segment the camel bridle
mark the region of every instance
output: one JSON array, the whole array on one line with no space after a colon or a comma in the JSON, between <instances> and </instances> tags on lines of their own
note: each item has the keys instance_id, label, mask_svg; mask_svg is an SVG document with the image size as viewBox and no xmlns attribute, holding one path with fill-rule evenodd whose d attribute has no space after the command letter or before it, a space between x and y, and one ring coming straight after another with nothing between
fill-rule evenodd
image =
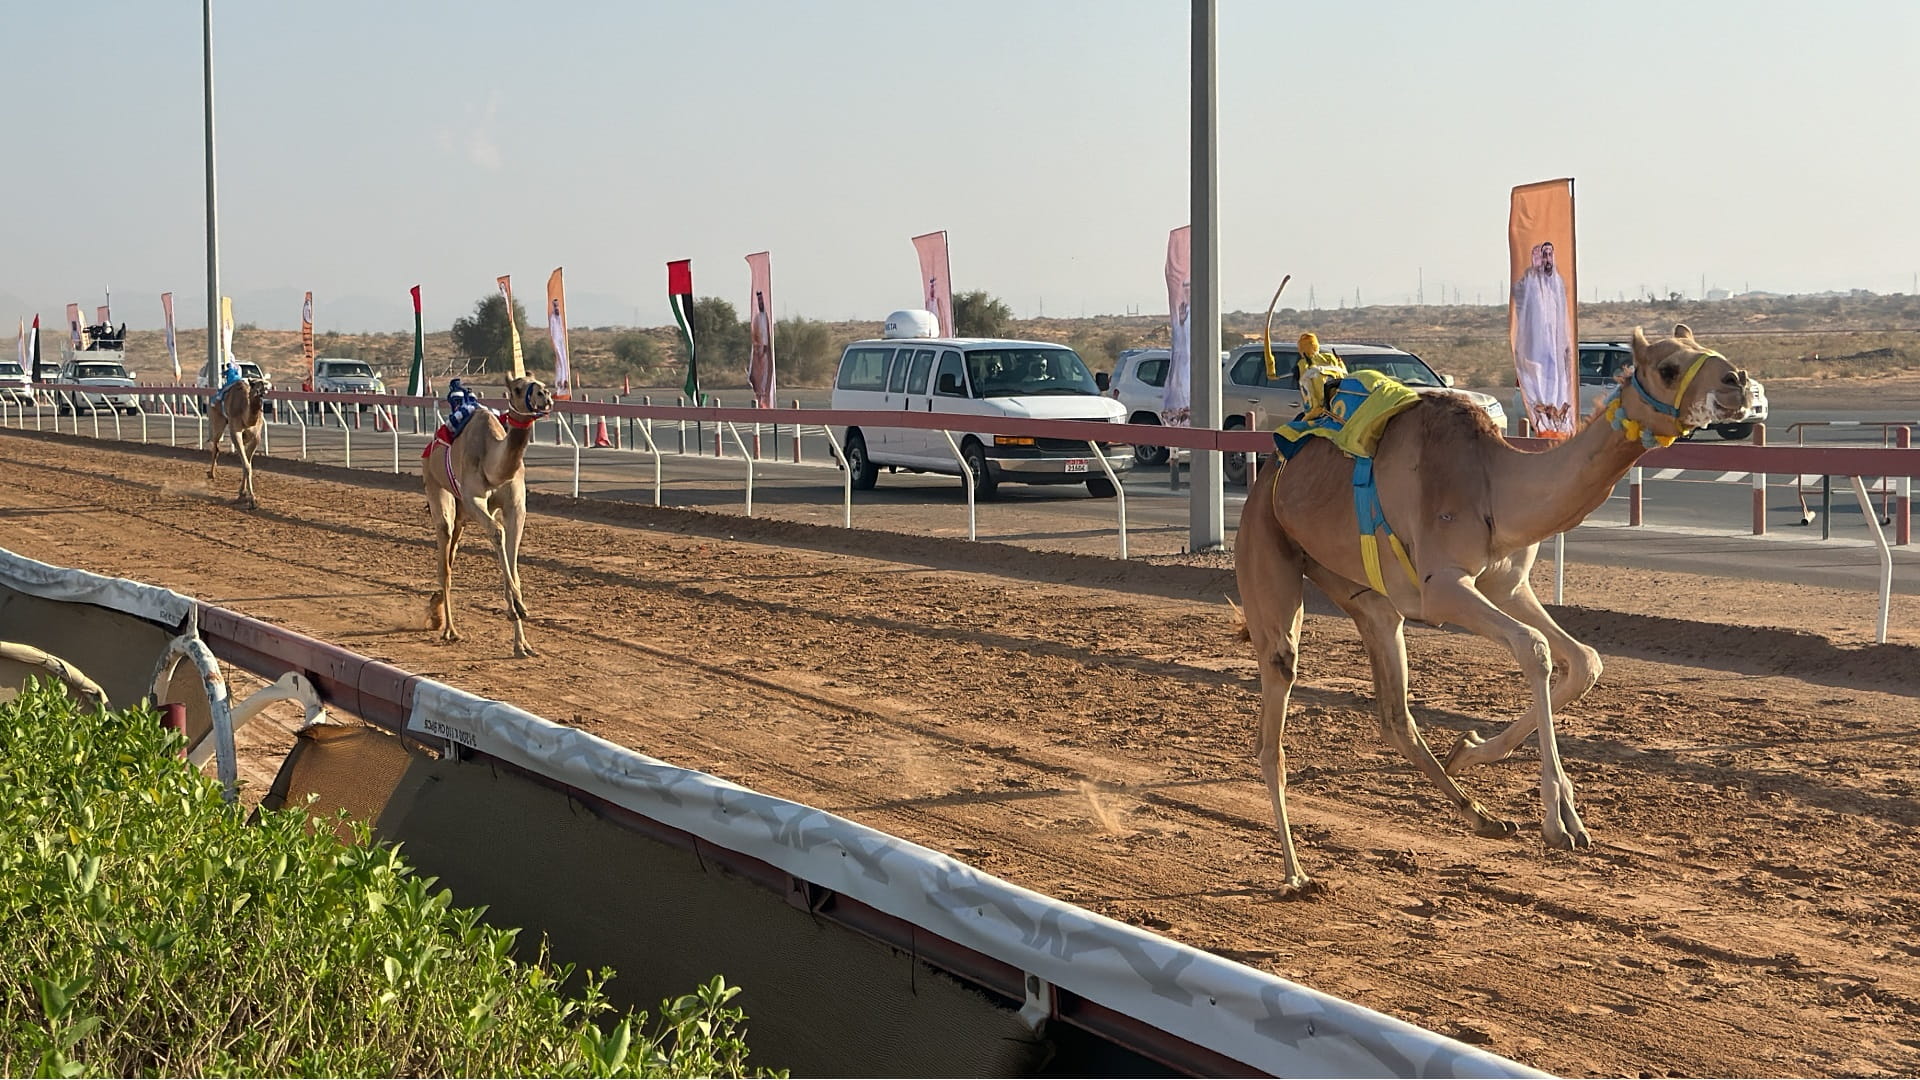
<instances>
[{"instance_id":1,"label":"camel bridle","mask_svg":"<svg viewBox=\"0 0 1920 1080\"><path fill-rule=\"evenodd\" d=\"M543 410L534 408L532 396L533 391L538 384L529 382L523 390L518 409L513 397L509 395L507 401L508 409L506 419L508 424L517 427L525 428L533 426L540 419L550 415L551 406Z\"/></svg>"},{"instance_id":2,"label":"camel bridle","mask_svg":"<svg viewBox=\"0 0 1920 1080\"><path fill-rule=\"evenodd\" d=\"M1668 446L1693 430L1680 419L1679 408L1692 381L1709 358L1722 357L1719 353L1707 349L1694 359L1679 381L1672 404L1659 401L1642 383L1636 366L1629 380L1612 393L1603 413L1611 425L1630 441L1638 442L1648 449ZM1667 417L1675 427L1674 434L1661 434L1651 431L1648 426L1625 415L1623 393L1629 386L1659 416Z\"/></svg>"}]
</instances>

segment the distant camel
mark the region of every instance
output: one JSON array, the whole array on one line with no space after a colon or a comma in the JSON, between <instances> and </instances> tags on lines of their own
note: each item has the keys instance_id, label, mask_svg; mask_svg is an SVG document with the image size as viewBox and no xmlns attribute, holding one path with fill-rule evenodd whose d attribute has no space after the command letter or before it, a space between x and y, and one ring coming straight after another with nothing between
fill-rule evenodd
<instances>
[{"instance_id":1,"label":"distant camel","mask_svg":"<svg viewBox=\"0 0 1920 1080\"><path fill-rule=\"evenodd\" d=\"M1375 530L1406 550L1405 574L1387 558L1383 573L1366 567L1354 491L1355 461L1326 439L1312 439L1288 463L1263 468L1245 503L1236 545L1237 579L1263 690L1257 752L1280 836L1286 884L1297 889L1311 884L1293 849L1285 800L1286 756L1282 745L1289 695L1297 676L1304 582L1310 580L1357 623L1371 663L1377 719L1382 736L1433 782L1478 835L1497 838L1515 834L1516 823L1495 817L1457 785L1451 774L1506 757L1537 728L1540 742L1543 841L1553 849L1590 847L1556 744L1554 713L1589 691L1601 673L1600 655L1563 631L1536 598L1528 581L1541 539L1572 529L1601 504L1641 454L1698 428L1743 417L1755 400L1748 374L1677 325L1669 337L1651 342L1635 328L1632 366L1609 402L1574 436L1544 452L1526 453L1508 444L1480 409L1456 394L1431 394L1387 422L1371 462L1378 495ZM1531 708L1497 736L1462 735L1444 765L1433 755L1408 709L1408 659L1402 627L1407 618L1460 627L1504 645L1518 662L1532 692Z\"/></svg>"},{"instance_id":2,"label":"distant camel","mask_svg":"<svg viewBox=\"0 0 1920 1080\"><path fill-rule=\"evenodd\" d=\"M244 503L250 508L258 508L254 493L251 457L261 444L264 425L263 405L270 385L263 379L250 377L228 385L217 403L209 409L211 462L207 476L210 481L215 478L222 432L230 436L241 464L242 484L235 501Z\"/></svg>"},{"instance_id":3,"label":"distant camel","mask_svg":"<svg viewBox=\"0 0 1920 1080\"><path fill-rule=\"evenodd\" d=\"M440 557L440 586L430 602L429 629L439 629L444 642L460 641L451 616L451 589L454 556L464 523L469 520L487 529L502 570L516 658L537 656L526 640L523 623L527 616L516 566L525 513L524 455L535 423L551 411L553 399L548 389L537 380L521 376L508 379L505 424L490 408L477 410L449 443L444 426L423 455L423 479L429 510L436 526Z\"/></svg>"}]
</instances>

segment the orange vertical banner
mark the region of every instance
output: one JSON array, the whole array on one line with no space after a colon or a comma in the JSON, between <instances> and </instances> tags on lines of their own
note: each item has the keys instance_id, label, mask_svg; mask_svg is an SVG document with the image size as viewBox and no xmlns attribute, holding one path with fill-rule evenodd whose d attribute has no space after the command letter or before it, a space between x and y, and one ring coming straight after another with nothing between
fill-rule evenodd
<instances>
[{"instance_id":1,"label":"orange vertical banner","mask_svg":"<svg viewBox=\"0 0 1920 1080\"><path fill-rule=\"evenodd\" d=\"M550 276L547 285L548 329L556 355L553 397L564 399L571 398L571 385L562 268L556 268Z\"/></svg>"},{"instance_id":2,"label":"orange vertical banner","mask_svg":"<svg viewBox=\"0 0 1920 1080\"><path fill-rule=\"evenodd\" d=\"M303 358L308 368L307 384L312 385L315 366L315 352L313 310L313 293L307 290L303 298L301 336Z\"/></svg>"},{"instance_id":3,"label":"orange vertical banner","mask_svg":"<svg viewBox=\"0 0 1920 1080\"><path fill-rule=\"evenodd\" d=\"M1535 435L1557 439L1573 435L1583 418L1578 415L1577 321L1573 179L1565 178L1514 187L1512 193L1509 229L1511 285L1509 312L1510 341L1525 413Z\"/></svg>"},{"instance_id":4,"label":"orange vertical banner","mask_svg":"<svg viewBox=\"0 0 1920 1080\"><path fill-rule=\"evenodd\" d=\"M776 391L774 336L774 323L771 314L771 284L770 253L763 252L745 256L750 269L750 289L752 294L748 310L750 345L747 377L758 405L763 408L773 408Z\"/></svg>"}]
</instances>

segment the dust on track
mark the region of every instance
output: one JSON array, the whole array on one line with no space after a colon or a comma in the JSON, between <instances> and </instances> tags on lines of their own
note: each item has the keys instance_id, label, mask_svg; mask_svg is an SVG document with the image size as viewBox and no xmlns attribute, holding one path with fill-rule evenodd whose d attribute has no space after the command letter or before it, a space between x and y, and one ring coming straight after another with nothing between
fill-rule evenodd
<instances>
[{"instance_id":1,"label":"dust on track","mask_svg":"<svg viewBox=\"0 0 1920 1080\"><path fill-rule=\"evenodd\" d=\"M525 707L659 757L833 811L958 856L1011 880L1564 1074L1911 1075L1920 1072L1920 988L1910 927L1919 921L1914 750L1920 738L1915 665L1888 669L1902 654L1838 648L1816 635L1709 627L1718 599L1670 594L1666 617L1573 611L1569 627L1608 655L1602 685L1563 716L1563 752L1598 848L1581 856L1539 849L1537 757L1531 749L1465 778L1475 795L1524 824L1515 841L1476 839L1374 730L1366 660L1347 621L1310 614L1289 746L1301 855L1332 889L1312 899L1288 899L1252 749L1258 678L1223 601L1231 576L1195 567L1146 567L861 531L817 530L692 513L538 500L594 520L534 513L522 562L538 663L511 661L494 556L470 544L459 558L456 606L468 642L445 648L420 627L434 557L415 480L273 467L259 482L263 510L238 512L204 478L204 460L20 438L0 443L17 464L0 493L0 544L47 561L157 582ZM1521 711L1525 694L1510 659L1489 643L1444 631L1410 630L1416 717L1436 744Z\"/></svg>"}]
</instances>

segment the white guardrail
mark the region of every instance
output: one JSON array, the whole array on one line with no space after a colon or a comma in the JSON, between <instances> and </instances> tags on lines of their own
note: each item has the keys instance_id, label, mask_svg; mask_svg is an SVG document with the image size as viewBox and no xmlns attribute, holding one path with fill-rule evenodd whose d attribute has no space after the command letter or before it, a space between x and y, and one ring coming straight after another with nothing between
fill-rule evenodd
<instances>
[{"instance_id":1,"label":"white guardrail","mask_svg":"<svg viewBox=\"0 0 1920 1080\"><path fill-rule=\"evenodd\" d=\"M706 407L582 401L556 401L553 414L556 445L573 447L572 495L579 495L582 451L591 448L573 426L577 420L585 432L605 423L628 421L628 447L643 440L654 469L654 505L662 505L664 451L655 437L655 424L674 424L679 454L687 454L686 424L696 425L694 453L699 454L703 428L713 425L715 456L725 456L721 431L731 438L745 469L745 514L753 515L756 450L766 429L788 432L798 459L802 433L823 435L842 473L843 525L852 526L852 478L835 431L852 427L909 428L942 432L963 477L971 473L954 435L954 415L900 411L851 411ZM1641 525L1640 498L1644 469L1750 475L1753 488L1753 533L1764 535L1766 491L1770 476L1782 476L1799 485L1808 475L1850 479L1868 522L1881 565L1877 640L1884 641L1890 607L1893 558L1865 485L1869 479L1894 486L1889 515L1896 545L1911 543L1911 481L1920 475L1920 448L1767 446L1764 427L1756 425L1755 444L1678 444L1648 452L1630 471L1630 525ZM1269 432L1074 421L966 417L963 432L1070 440L1088 445L1087 463L1098 463L1114 487L1119 558L1128 558L1126 492L1102 448L1160 445L1175 449L1259 455L1273 452ZM269 398L274 426L298 428L302 458L306 458L308 429L336 422L343 434L344 464L352 466L352 436L368 415L390 444L392 471L403 471L399 428L406 420L415 436L427 436L438 426L440 398L386 394L337 394L273 390ZM204 444L204 423L198 401L214 392L200 387L146 386L105 388L42 382L36 392L56 405L54 429L70 414L73 434L80 433L80 409L104 393L136 396L155 405L137 411L141 441L148 441L150 418L166 417L169 445L178 445L178 429L187 418L195 423L195 446ZM0 402L0 424L25 425L26 409L17 402ZM973 483L966 485L969 540L978 537ZM1562 538L1555 538L1555 603L1561 603ZM1508 440L1522 449L1548 449L1548 440L1515 437ZM115 439L126 439L119 411L109 411ZM88 409L94 437L101 437L99 408ZM46 418L35 408L32 423L39 429ZM503 406L504 399L482 399L489 405Z\"/></svg>"},{"instance_id":2,"label":"white guardrail","mask_svg":"<svg viewBox=\"0 0 1920 1080\"><path fill-rule=\"evenodd\" d=\"M162 658L158 689L182 654L201 664L209 695L225 699L225 681L214 659L277 681L234 710L217 709L214 731L189 753L195 762L213 758L232 799L237 768L233 731L259 711L256 700L278 696L302 702L312 723L323 707L353 713L371 724L457 758L502 763L567 797L638 817L650 836L683 836L699 843L703 859L738 862L741 879L801 892L816 915L886 941L910 926L911 940L892 942L923 960L1024 1004L1019 1015L1035 1028L1048 1021L1075 1024L1182 1071L1199 1075L1356 1076L1522 1077L1544 1075L1515 1062L1355 1004L1017 886L948 856L813 807L766 795L647 755L286 629L148 585L55 567L0 549L0 585L22 593L119 610L181 632ZM786 876L769 882L760 865ZM604 817L625 826L623 813Z\"/></svg>"}]
</instances>

